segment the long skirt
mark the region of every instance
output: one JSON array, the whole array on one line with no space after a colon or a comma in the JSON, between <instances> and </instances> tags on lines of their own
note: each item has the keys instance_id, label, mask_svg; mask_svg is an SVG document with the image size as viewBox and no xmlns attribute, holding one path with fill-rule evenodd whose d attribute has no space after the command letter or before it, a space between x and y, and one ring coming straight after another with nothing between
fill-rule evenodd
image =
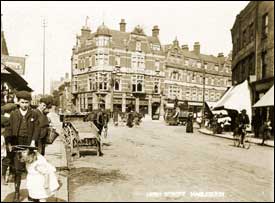
<instances>
[{"instance_id":1,"label":"long skirt","mask_svg":"<svg viewBox=\"0 0 275 203\"><path fill-rule=\"evenodd\" d=\"M193 122L191 121L187 121L186 132L189 133L193 133Z\"/></svg>"}]
</instances>

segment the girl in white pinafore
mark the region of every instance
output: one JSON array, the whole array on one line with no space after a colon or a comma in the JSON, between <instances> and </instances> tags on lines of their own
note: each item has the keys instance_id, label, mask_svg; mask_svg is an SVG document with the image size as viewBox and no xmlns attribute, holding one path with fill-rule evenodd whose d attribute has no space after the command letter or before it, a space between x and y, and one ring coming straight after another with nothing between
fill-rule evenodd
<instances>
[{"instance_id":1,"label":"girl in white pinafore","mask_svg":"<svg viewBox=\"0 0 275 203\"><path fill-rule=\"evenodd\" d=\"M56 172L56 168L49 163L41 154L36 151L30 151L28 150L27 154L26 163L27 173L28 171L27 178L27 187L29 194L30 197L34 199L39 199L41 203L42 202L46 201L46 198L50 197L55 194L53 193L59 188L59 184L55 172Z\"/></svg>"}]
</instances>

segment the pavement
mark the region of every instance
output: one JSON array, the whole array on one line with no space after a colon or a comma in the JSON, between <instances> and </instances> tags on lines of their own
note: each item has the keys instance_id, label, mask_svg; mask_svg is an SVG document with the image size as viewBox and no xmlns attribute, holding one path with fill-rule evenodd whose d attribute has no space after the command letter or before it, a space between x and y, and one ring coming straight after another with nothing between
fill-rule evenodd
<instances>
[{"instance_id":1,"label":"pavement","mask_svg":"<svg viewBox=\"0 0 275 203\"><path fill-rule=\"evenodd\" d=\"M59 136L54 142L54 143L46 146L45 153L45 158L52 164L56 167L57 171L57 175L59 182L61 186L54 196L47 199L48 202L68 202L68 184L67 177L68 173L67 169L68 169L66 157L66 153L65 146L62 140L62 136ZM14 183L12 182L8 183L8 185L3 185L1 181L1 202L12 202L14 193ZM26 179L22 178L21 186L20 190L21 202L28 202L27 198L28 194L26 186ZM51 112L49 116L60 135L62 135L61 127L62 127L61 123L60 123L58 115L52 112Z\"/></svg>"},{"instance_id":2,"label":"pavement","mask_svg":"<svg viewBox=\"0 0 275 203\"><path fill-rule=\"evenodd\" d=\"M200 133L208 135L213 136L229 139L234 139L233 137L233 133L231 132L224 132L221 134L214 134L213 131L205 128L202 128L198 130ZM247 134L252 138L250 138L250 142L256 144L260 144L262 143L262 139L253 137L254 135L253 133L249 133L251 134ZM267 146L274 147L274 140L266 140L264 146Z\"/></svg>"}]
</instances>

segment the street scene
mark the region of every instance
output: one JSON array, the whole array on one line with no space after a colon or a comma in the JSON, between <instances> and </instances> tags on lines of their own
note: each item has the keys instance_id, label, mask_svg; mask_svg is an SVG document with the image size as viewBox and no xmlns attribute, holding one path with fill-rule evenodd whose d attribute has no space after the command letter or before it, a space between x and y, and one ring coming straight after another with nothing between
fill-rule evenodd
<instances>
[{"instance_id":1,"label":"street scene","mask_svg":"<svg viewBox=\"0 0 275 203\"><path fill-rule=\"evenodd\" d=\"M274 2L264 1L216 2L154 2L96 2L15 2L1 1L1 69L1 202L90 202L139 201L154 202L158 201L223 202L239 201L274 202Z\"/></svg>"}]
</instances>

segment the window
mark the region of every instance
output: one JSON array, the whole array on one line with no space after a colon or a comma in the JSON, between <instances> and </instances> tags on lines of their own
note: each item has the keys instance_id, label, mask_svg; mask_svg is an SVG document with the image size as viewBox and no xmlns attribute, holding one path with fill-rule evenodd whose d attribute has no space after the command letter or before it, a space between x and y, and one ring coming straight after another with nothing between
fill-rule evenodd
<instances>
[{"instance_id":1,"label":"window","mask_svg":"<svg viewBox=\"0 0 275 203\"><path fill-rule=\"evenodd\" d=\"M96 39L96 46L102 47L107 46L108 46L110 39L109 37L105 36L98 36Z\"/></svg>"},{"instance_id":2,"label":"window","mask_svg":"<svg viewBox=\"0 0 275 203\"><path fill-rule=\"evenodd\" d=\"M116 55L115 60L115 66L121 67L120 66L120 56L118 55Z\"/></svg>"},{"instance_id":3,"label":"window","mask_svg":"<svg viewBox=\"0 0 275 203\"><path fill-rule=\"evenodd\" d=\"M75 77L73 82L74 84L74 91L78 91L78 86L77 77Z\"/></svg>"},{"instance_id":4,"label":"window","mask_svg":"<svg viewBox=\"0 0 275 203\"><path fill-rule=\"evenodd\" d=\"M268 33L268 21L269 21L268 17L268 13L267 13L263 15L262 20L262 38L266 38Z\"/></svg>"},{"instance_id":5,"label":"window","mask_svg":"<svg viewBox=\"0 0 275 203\"><path fill-rule=\"evenodd\" d=\"M132 67L135 68L145 68L145 55L141 53L136 53L132 55L132 61L131 59L132 65Z\"/></svg>"},{"instance_id":6,"label":"window","mask_svg":"<svg viewBox=\"0 0 275 203\"><path fill-rule=\"evenodd\" d=\"M188 66L189 64L189 59L185 59L185 66Z\"/></svg>"},{"instance_id":7,"label":"window","mask_svg":"<svg viewBox=\"0 0 275 203\"><path fill-rule=\"evenodd\" d=\"M142 42L138 41L136 43L136 51L141 51L141 43Z\"/></svg>"},{"instance_id":8,"label":"window","mask_svg":"<svg viewBox=\"0 0 275 203\"><path fill-rule=\"evenodd\" d=\"M267 76L267 52L265 51L266 52L262 52L261 56L261 60L262 74L262 79L266 78Z\"/></svg>"},{"instance_id":9,"label":"window","mask_svg":"<svg viewBox=\"0 0 275 203\"><path fill-rule=\"evenodd\" d=\"M252 42L254 39L254 23L251 23L249 26L249 42Z\"/></svg>"},{"instance_id":10,"label":"window","mask_svg":"<svg viewBox=\"0 0 275 203\"><path fill-rule=\"evenodd\" d=\"M215 71L218 71L219 69L219 65L217 64L215 64Z\"/></svg>"},{"instance_id":11,"label":"window","mask_svg":"<svg viewBox=\"0 0 275 203\"><path fill-rule=\"evenodd\" d=\"M97 86L98 90L108 90L109 78L107 74L105 73L97 73L96 78Z\"/></svg>"},{"instance_id":12,"label":"window","mask_svg":"<svg viewBox=\"0 0 275 203\"><path fill-rule=\"evenodd\" d=\"M152 47L153 50L156 51L160 51L160 45L156 44L153 44Z\"/></svg>"},{"instance_id":13,"label":"window","mask_svg":"<svg viewBox=\"0 0 275 203\"><path fill-rule=\"evenodd\" d=\"M155 67L156 71L160 71L160 63L157 59L155 62Z\"/></svg>"},{"instance_id":14,"label":"window","mask_svg":"<svg viewBox=\"0 0 275 203\"><path fill-rule=\"evenodd\" d=\"M242 39L242 43L243 41L242 46L243 47L245 47L247 42L247 35L246 37L247 33L247 31L246 28L243 32Z\"/></svg>"},{"instance_id":15,"label":"window","mask_svg":"<svg viewBox=\"0 0 275 203\"><path fill-rule=\"evenodd\" d=\"M154 81L154 93L156 94L160 93L160 79L159 78L155 78Z\"/></svg>"},{"instance_id":16,"label":"window","mask_svg":"<svg viewBox=\"0 0 275 203\"><path fill-rule=\"evenodd\" d=\"M211 85L214 85L214 78L212 78L211 83Z\"/></svg>"},{"instance_id":17,"label":"window","mask_svg":"<svg viewBox=\"0 0 275 203\"><path fill-rule=\"evenodd\" d=\"M109 63L109 57L108 53L104 52L100 52L96 53L96 65L108 65Z\"/></svg>"},{"instance_id":18,"label":"window","mask_svg":"<svg viewBox=\"0 0 275 203\"><path fill-rule=\"evenodd\" d=\"M202 66L201 62L197 62L197 68L201 68L201 64Z\"/></svg>"},{"instance_id":19,"label":"window","mask_svg":"<svg viewBox=\"0 0 275 203\"><path fill-rule=\"evenodd\" d=\"M255 71L254 58L254 54L253 54L249 56L249 74L251 75L255 75Z\"/></svg>"},{"instance_id":20,"label":"window","mask_svg":"<svg viewBox=\"0 0 275 203\"><path fill-rule=\"evenodd\" d=\"M92 81L92 76L89 76L88 81L88 86L89 90L92 90L93 86L92 88L93 84L92 83L93 79Z\"/></svg>"},{"instance_id":21,"label":"window","mask_svg":"<svg viewBox=\"0 0 275 203\"><path fill-rule=\"evenodd\" d=\"M178 80L179 78L179 73L175 71L171 73L171 79L174 80Z\"/></svg>"},{"instance_id":22,"label":"window","mask_svg":"<svg viewBox=\"0 0 275 203\"><path fill-rule=\"evenodd\" d=\"M177 97L179 99L183 98L182 97L181 90L180 86L172 85L170 85L169 88L168 97L174 99Z\"/></svg>"},{"instance_id":23,"label":"window","mask_svg":"<svg viewBox=\"0 0 275 203\"><path fill-rule=\"evenodd\" d=\"M120 83L120 79L116 78L114 82L114 90L116 91L120 91L120 86L121 88Z\"/></svg>"},{"instance_id":24,"label":"window","mask_svg":"<svg viewBox=\"0 0 275 203\"><path fill-rule=\"evenodd\" d=\"M135 92L143 92L144 80L144 76L142 75L136 75L132 77L132 91Z\"/></svg>"}]
</instances>

